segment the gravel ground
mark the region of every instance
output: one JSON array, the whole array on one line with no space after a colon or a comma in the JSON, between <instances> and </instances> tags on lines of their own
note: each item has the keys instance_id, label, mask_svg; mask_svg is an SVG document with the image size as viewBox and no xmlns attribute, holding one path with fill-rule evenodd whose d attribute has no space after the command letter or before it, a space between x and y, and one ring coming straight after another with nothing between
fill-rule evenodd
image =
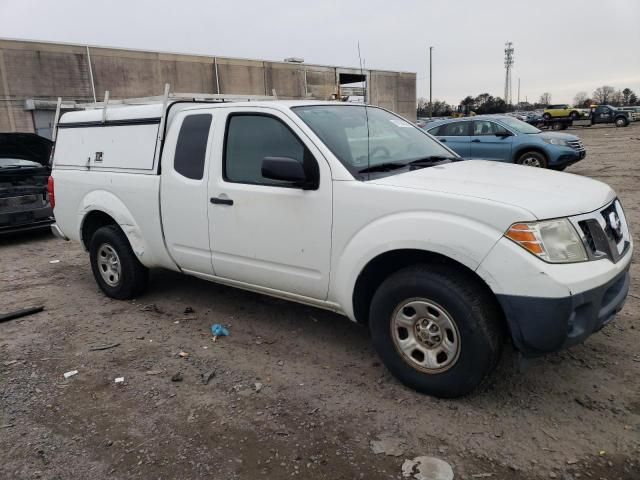
<instances>
[{"instance_id":1,"label":"gravel ground","mask_svg":"<svg viewBox=\"0 0 640 480\"><path fill-rule=\"evenodd\" d=\"M163 271L153 272L148 293L136 301L122 302L105 298L92 279L88 258L79 245L56 240L47 232L16 235L0 239L0 287L2 312L42 303L44 312L0 324L0 479L125 479L268 478L385 479L400 478L402 461L422 455L434 456L451 463L457 478L526 479L640 479L640 273L635 253L631 294L617 321L572 350L532 361L523 372L515 352L507 348L497 371L477 393L460 400L437 400L404 388L381 366L371 347L367 330L337 315ZM589 149L587 158L567 171L605 181L617 190L640 246L640 122L628 128L596 127L575 130ZM209 330L211 323L228 324L232 336L212 341ZM374 454L370 442L378 440L395 447L388 453ZM78 374L65 380L62 373L78 369ZM124 377L124 384L114 384L115 377ZM91 348L117 345L102 351Z\"/></svg>"}]
</instances>

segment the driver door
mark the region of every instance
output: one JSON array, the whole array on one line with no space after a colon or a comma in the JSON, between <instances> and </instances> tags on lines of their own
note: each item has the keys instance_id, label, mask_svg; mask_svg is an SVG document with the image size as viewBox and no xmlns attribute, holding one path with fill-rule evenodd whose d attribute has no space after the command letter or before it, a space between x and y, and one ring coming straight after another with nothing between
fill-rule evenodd
<instances>
[{"instance_id":1,"label":"driver door","mask_svg":"<svg viewBox=\"0 0 640 480\"><path fill-rule=\"evenodd\" d=\"M216 131L217 138L212 158L213 170L209 182L209 231L213 268L217 276L247 285L252 285L318 299L327 299L330 263L332 220L332 181L329 166L320 152L299 128L283 112L266 108L233 107L220 110L220 124L226 127ZM262 162L265 157L285 157L304 162L316 162L319 172L319 186L311 191L292 184L262 177Z\"/></svg>"}]
</instances>

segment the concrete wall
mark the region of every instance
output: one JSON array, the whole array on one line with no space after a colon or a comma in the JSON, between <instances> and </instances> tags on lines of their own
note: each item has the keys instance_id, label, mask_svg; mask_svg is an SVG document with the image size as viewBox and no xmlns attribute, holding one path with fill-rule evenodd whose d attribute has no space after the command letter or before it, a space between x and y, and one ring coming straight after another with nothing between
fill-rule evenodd
<instances>
[{"instance_id":1,"label":"concrete wall","mask_svg":"<svg viewBox=\"0 0 640 480\"><path fill-rule=\"evenodd\" d=\"M338 92L338 72L360 74L360 70L325 66L138 51L22 41L0 40L0 131L34 131L34 114L25 108L25 99L55 100L59 97L80 102L93 101L89 63L92 67L97 99L101 100L105 91L109 89L111 99L162 95L165 83L170 83L173 91L187 93L215 93L271 95L274 89L280 99L333 99ZM410 120L416 119L416 74L384 71L364 71L369 78L369 102L393 110Z\"/></svg>"}]
</instances>

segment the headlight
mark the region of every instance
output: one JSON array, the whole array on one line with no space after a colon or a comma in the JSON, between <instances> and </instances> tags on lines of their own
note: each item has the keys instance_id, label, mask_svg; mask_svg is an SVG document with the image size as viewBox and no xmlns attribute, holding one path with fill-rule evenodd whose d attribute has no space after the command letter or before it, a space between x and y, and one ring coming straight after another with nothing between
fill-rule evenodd
<instances>
[{"instance_id":1,"label":"headlight","mask_svg":"<svg viewBox=\"0 0 640 480\"><path fill-rule=\"evenodd\" d=\"M550 144L554 145L563 146L568 146L567 141L563 139L552 137L542 137L543 141Z\"/></svg>"},{"instance_id":2,"label":"headlight","mask_svg":"<svg viewBox=\"0 0 640 480\"><path fill-rule=\"evenodd\" d=\"M574 263L588 260L584 246L575 229L568 219L557 219L546 221L514 224L510 227L505 236L536 256L547 262L554 263Z\"/></svg>"}]
</instances>

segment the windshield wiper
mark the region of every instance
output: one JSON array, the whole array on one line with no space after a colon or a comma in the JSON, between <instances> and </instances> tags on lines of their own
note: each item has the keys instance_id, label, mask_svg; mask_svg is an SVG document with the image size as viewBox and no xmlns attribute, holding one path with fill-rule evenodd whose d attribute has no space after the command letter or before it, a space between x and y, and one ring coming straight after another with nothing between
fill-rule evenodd
<instances>
[{"instance_id":1,"label":"windshield wiper","mask_svg":"<svg viewBox=\"0 0 640 480\"><path fill-rule=\"evenodd\" d=\"M435 155L425 157L413 160L407 163L410 169L411 170L439 165L444 164L451 162L459 161L460 159L456 157L449 156Z\"/></svg>"},{"instance_id":2,"label":"windshield wiper","mask_svg":"<svg viewBox=\"0 0 640 480\"><path fill-rule=\"evenodd\" d=\"M435 164L444 163L447 161L458 161L459 159L455 157L448 155L433 155L424 157L413 160L407 163L406 165L415 166L430 166Z\"/></svg>"},{"instance_id":3,"label":"windshield wiper","mask_svg":"<svg viewBox=\"0 0 640 480\"><path fill-rule=\"evenodd\" d=\"M445 163L452 161L459 161L459 158L448 155L433 155L416 159L410 161L390 162L386 162L375 165L359 170L358 173L381 172L385 172L400 169L408 166L411 169L428 167Z\"/></svg>"},{"instance_id":4,"label":"windshield wiper","mask_svg":"<svg viewBox=\"0 0 640 480\"><path fill-rule=\"evenodd\" d=\"M407 164L403 162L386 162L374 165L364 168L358 171L358 173L383 172L391 171L394 170L405 167Z\"/></svg>"}]
</instances>

